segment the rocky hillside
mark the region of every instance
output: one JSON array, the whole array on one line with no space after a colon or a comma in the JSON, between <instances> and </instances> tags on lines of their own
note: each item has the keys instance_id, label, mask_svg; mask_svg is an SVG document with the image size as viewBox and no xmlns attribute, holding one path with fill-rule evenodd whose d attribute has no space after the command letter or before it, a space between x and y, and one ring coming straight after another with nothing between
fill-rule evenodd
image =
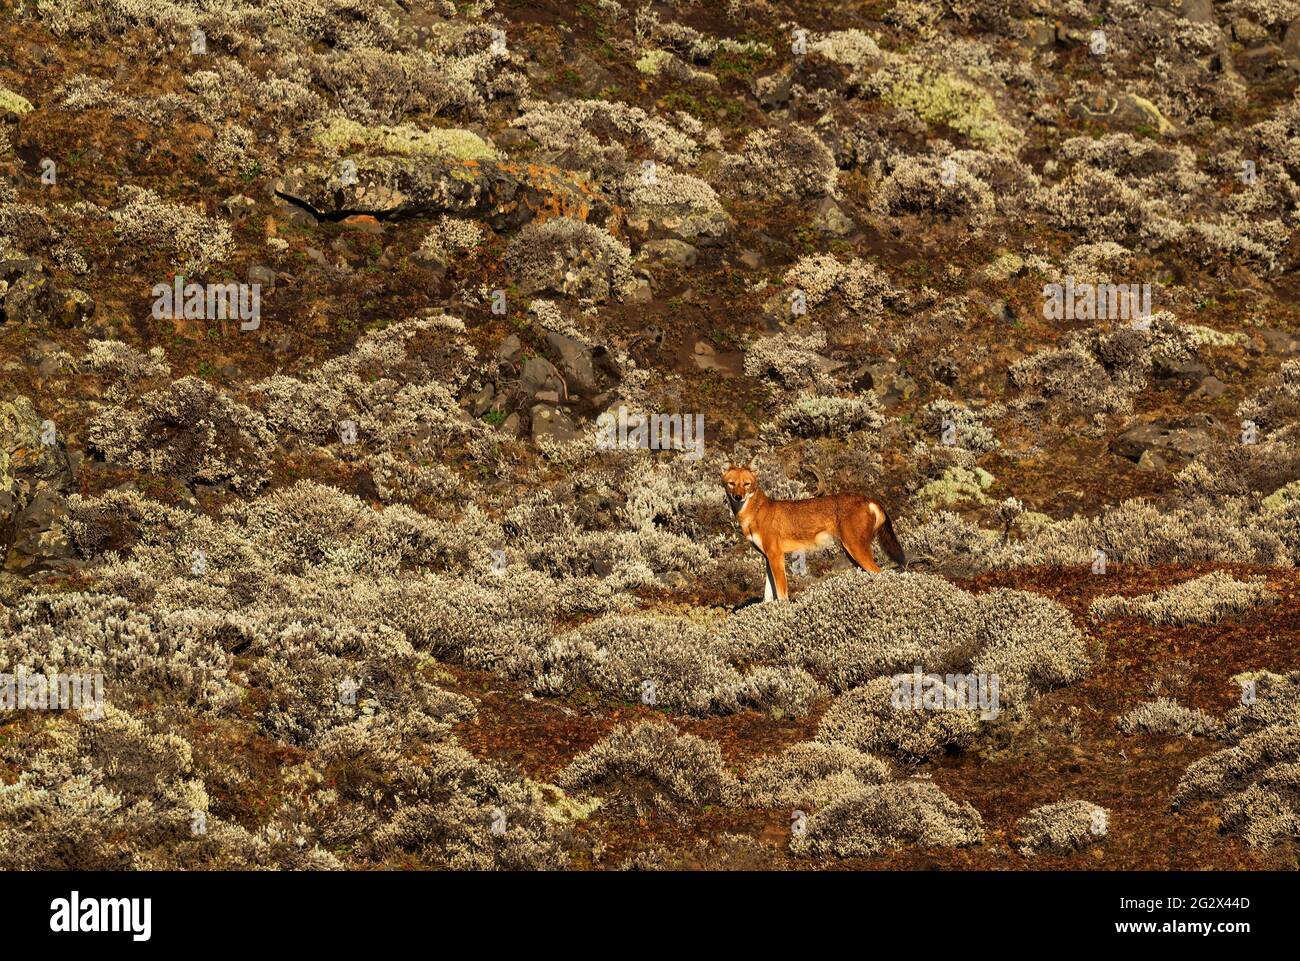
<instances>
[{"instance_id":1,"label":"rocky hillside","mask_svg":"<svg viewBox=\"0 0 1300 961\"><path fill-rule=\"evenodd\" d=\"M909 0L866 2L559 0L0 0L0 868L1295 868L1300 824L1300 181L1300 3L1295 0ZM862 491L888 506L910 563L869 576L831 548L792 558L792 602L762 605L763 561L741 539L719 483L729 462L751 464L773 497ZM103 696L70 709L67 678L100 682Z\"/></svg>"}]
</instances>

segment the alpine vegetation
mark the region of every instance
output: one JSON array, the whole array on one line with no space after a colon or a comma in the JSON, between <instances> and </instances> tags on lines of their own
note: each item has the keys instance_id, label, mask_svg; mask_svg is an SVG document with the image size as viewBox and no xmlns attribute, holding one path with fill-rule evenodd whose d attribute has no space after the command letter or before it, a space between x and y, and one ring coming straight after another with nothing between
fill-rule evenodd
<instances>
[{"instance_id":1,"label":"alpine vegetation","mask_svg":"<svg viewBox=\"0 0 1300 961\"><path fill-rule=\"evenodd\" d=\"M1152 295L1151 284L1076 283L1074 275L1068 275L1063 283L1050 283L1043 286L1043 317L1048 320L1120 320L1137 322L1150 321L1152 317Z\"/></svg>"},{"instance_id":2,"label":"alpine vegetation","mask_svg":"<svg viewBox=\"0 0 1300 961\"><path fill-rule=\"evenodd\" d=\"M105 871L1191 869L1296 869L1300 606L1300 317L1291 292L1300 262L1300 6L1288 0L795 3L291 0L41 0L9 6L0 41L0 799L0 869ZM148 919L79 886L58 927L148 929Z\"/></svg>"},{"instance_id":3,"label":"alpine vegetation","mask_svg":"<svg viewBox=\"0 0 1300 961\"><path fill-rule=\"evenodd\" d=\"M596 419L597 447L603 450L619 449L666 450L682 451L689 460L700 460L704 455L704 414L666 414L655 412L645 415L631 413L621 404L616 413L606 411Z\"/></svg>"}]
</instances>

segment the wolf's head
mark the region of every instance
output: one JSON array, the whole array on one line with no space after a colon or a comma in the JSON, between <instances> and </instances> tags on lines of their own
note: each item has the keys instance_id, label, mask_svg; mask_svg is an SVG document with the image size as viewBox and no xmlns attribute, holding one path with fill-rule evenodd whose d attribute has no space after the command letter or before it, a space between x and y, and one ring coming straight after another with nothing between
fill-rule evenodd
<instances>
[{"instance_id":1,"label":"wolf's head","mask_svg":"<svg viewBox=\"0 0 1300 961\"><path fill-rule=\"evenodd\" d=\"M723 483L729 505L734 513L738 512L751 495L759 490L757 475L748 467L739 467L733 464L723 473Z\"/></svg>"}]
</instances>

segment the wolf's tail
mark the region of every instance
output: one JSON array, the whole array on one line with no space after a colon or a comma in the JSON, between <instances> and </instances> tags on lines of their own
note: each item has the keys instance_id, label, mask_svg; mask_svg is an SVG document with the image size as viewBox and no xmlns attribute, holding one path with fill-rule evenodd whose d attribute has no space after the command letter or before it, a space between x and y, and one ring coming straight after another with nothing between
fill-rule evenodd
<instances>
[{"instance_id":1,"label":"wolf's tail","mask_svg":"<svg viewBox=\"0 0 1300 961\"><path fill-rule=\"evenodd\" d=\"M878 535L887 555L901 567L906 567L906 560L905 553L896 535L890 517L881 505L881 512L884 517L884 521L878 531Z\"/></svg>"}]
</instances>

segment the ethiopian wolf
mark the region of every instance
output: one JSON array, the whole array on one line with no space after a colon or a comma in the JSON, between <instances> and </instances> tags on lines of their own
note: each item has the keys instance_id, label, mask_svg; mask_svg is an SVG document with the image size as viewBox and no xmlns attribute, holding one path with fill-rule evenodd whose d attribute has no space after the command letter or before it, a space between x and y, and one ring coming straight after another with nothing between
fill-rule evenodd
<instances>
[{"instance_id":1,"label":"ethiopian wolf","mask_svg":"<svg viewBox=\"0 0 1300 961\"><path fill-rule=\"evenodd\" d=\"M896 537L888 514L877 501L860 495L838 494L799 500L771 500L760 490L756 474L749 468L731 465L722 476L727 499L746 539L764 555L766 566L765 601L788 598L784 558L785 553L827 546L838 541L853 561L861 568L877 574L880 570L873 557L871 543L878 533L887 555L900 565L905 565L905 554Z\"/></svg>"}]
</instances>

